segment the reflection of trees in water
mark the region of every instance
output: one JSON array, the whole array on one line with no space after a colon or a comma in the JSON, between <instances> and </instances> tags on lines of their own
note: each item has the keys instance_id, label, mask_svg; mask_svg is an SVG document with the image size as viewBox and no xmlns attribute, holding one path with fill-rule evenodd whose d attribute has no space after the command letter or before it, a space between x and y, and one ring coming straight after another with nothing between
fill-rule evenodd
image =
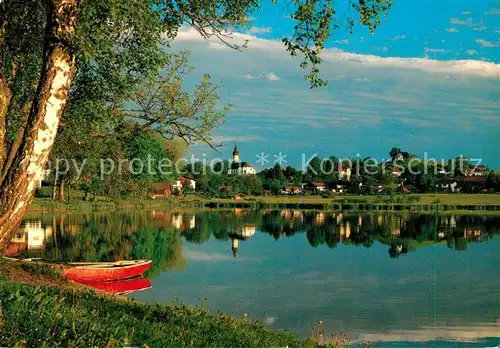
<instances>
[{"instance_id":1,"label":"reflection of trees in water","mask_svg":"<svg viewBox=\"0 0 500 348\"><path fill-rule=\"evenodd\" d=\"M360 245L370 248L376 240L390 246L389 254L395 257L405 253L420 245L443 242L452 248L459 250L465 249L468 243L487 240L494 234L499 233L500 218L496 217L464 216L447 216L396 214L388 214L346 215L342 213L285 210L277 211L268 210L262 211L240 210L236 213L232 211L203 212L196 215L196 228L187 233L182 233L186 240L198 243L206 242L212 234L217 240L228 240L246 224L255 224L259 230L268 234L275 239L294 236L299 233L305 233L310 246L317 247L325 245L333 249L338 243Z\"/></svg>"},{"instance_id":2,"label":"reflection of trees in water","mask_svg":"<svg viewBox=\"0 0 500 348\"><path fill-rule=\"evenodd\" d=\"M255 233L255 229L268 234L275 239L286 238L305 232L309 244L314 247L326 246L334 249L339 243L359 245L370 247L376 241L387 245L390 257L398 257L421 245L440 243L457 250L466 250L469 243L485 241L500 232L500 217L378 214L374 213L360 216L337 213L286 210L278 211L239 210L236 215L233 211L173 212L166 211L104 214L49 215L31 220L52 231L41 248L30 250L19 248L26 256L75 261L110 261L126 259L150 259L154 262L149 274L153 276L161 270L183 269L187 264L182 252L182 238L191 243L205 244L212 236L221 241L247 238ZM13 243L22 244L30 240L26 229L21 229Z\"/></svg>"},{"instance_id":3,"label":"reflection of trees in water","mask_svg":"<svg viewBox=\"0 0 500 348\"><path fill-rule=\"evenodd\" d=\"M280 211L266 211L262 213L252 212L247 213L244 219L234 218L231 223L226 223L231 219L226 217L220 219L227 222L213 231L221 239L229 234L225 229L235 229L234 224L243 223L251 221L257 225L260 230L267 233L275 239L292 236L298 233L305 233L310 245L316 247L324 244L333 249L338 243L360 245L370 247L376 241L389 245L391 255L398 255L403 254L421 244L423 245L431 243L446 242L449 247L459 250L464 250L469 242L479 242L489 239L493 235L499 233L500 218L496 217L464 216L453 216L378 214L374 213L360 216L331 213L306 211L296 214L288 210ZM203 220L203 214L199 215L198 219Z\"/></svg>"},{"instance_id":4,"label":"reflection of trees in water","mask_svg":"<svg viewBox=\"0 0 500 348\"><path fill-rule=\"evenodd\" d=\"M152 227L147 213L139 214L74 215L62 216L58 218L57 228L52 239L48 240L45 246L44 258L71 261L94 261L98 262L137 259L148 259L153 261L153 266L148 272L148 276L156 276L161 270L178 269L186 264L182 256L182 242L179 231L172 228L158 228Z\"/></svg>"}]
</instances>

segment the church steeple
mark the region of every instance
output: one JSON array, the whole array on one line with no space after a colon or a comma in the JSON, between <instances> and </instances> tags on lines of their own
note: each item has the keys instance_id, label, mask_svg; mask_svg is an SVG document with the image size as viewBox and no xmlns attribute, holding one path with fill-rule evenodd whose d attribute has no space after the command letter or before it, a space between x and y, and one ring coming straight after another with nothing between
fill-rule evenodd
<instances>
[{"instance_id":1,"label":"church steeple","mask_svg":"<svg viewBox=\"0 0 500 348\"><path fill-rule=\"evenodd\" d=\"M237 143L235 141L235 146L233 152L233 163L239 163L240 159L240 153L237 147Z\"/></svg>"},{"instance_id":2,"label":"church steeple","mask_svg":"<svg viewBox=\"0 0 500 348\"><path fill-rule=\"evenodd\" d=\"M238 239L234 238L232 238L232 248L231 248L233 253L233 257L236 258L237 253L238 249L238 245L239 243Z\"/></svg>"}]
</instances>

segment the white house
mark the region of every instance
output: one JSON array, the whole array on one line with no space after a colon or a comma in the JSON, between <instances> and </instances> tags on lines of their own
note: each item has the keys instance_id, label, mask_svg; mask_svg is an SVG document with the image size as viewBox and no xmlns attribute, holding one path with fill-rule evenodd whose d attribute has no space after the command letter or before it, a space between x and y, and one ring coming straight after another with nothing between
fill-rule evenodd
<instances>
[{"instance_id":1,"label":"white house","mask_svg":"<svg viewBox=\"0 0 500 348\"><path fill-rule=\"evenodd\" d=\"M346 166L340 166L339 169L339 179L342 180L350 181L351 175L351 168L350 168Z\"/></svg>"},{"instance_id":2,"label":"white house","mask_svg":"<svg viewBox=\"0 0 500 348\"><path fill-rule=\"evenodd\" d=\"M192 179L184 177L180 177L172 186L173 190L182 191L182 190L185 184L186 185L194 191L195 191L196 187L196 182ZM187 184L184 183L188 182L187 183Z\"/></svg>"}]
</instances>

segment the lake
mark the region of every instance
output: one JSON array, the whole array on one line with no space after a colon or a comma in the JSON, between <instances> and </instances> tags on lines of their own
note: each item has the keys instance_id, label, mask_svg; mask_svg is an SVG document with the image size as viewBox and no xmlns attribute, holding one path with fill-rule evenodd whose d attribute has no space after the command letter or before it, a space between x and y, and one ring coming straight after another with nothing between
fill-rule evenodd
<instances>
[{"instance_id":1,"label":"lake","mask_svg":"<svg viewBox=\"0 0 500 348\"><path fill-rule=\"evenodd\" d=\"M232 209L223 211L209 210L144 211L88 214L58 214L28 215L6 252L11 256L80 261L109 261L123 259L152 259L154 264L146 276L153 282L151 288L129 295L137 300L158 303L176 301L204 307L213 312L220 311L259 320L272 329L287 329L305 338L318 321L323 321L326 332L342 332L353 342L374 342L374 347L461 346L493 347L500 344L500 216L389 214L380 213L360 214L289 210L261 210Z\"/></svg>"}]
</instances>

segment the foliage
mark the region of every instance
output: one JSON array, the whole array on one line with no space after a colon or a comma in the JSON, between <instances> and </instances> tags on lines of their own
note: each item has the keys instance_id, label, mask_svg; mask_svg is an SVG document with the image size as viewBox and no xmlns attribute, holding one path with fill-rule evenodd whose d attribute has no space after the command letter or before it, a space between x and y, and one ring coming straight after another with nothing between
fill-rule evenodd
<instances>
[{"instance_id":1,"label":"foliage","mask_svg":"<svg viewBox=\"0 0 500 348\"><path fill-rule=\"evenodd\" d=\"M100 297L91 292L61 290L56 288L44 287L16 284L3 281L0 284L0 311L2 315L0 339L0 344L4 346L19 346L81 347L85 346L114 347L118 346L181 347L188 345L195 347L218 346L246 347L281 346L297 347L304 345L290 333L282 332L274 333L259 325L221 314L213 315L200 308L189 308L183 305L151 306L124 300Z\"/></svg>"},{"instance_id":2,"label":"foliage","mask_svg":"<svg viewBox=\"0 0 500 348\"><path fill-rule=\"evenodd\" d=\"M213 85L209 74L204 75L201 82L194 89L192 97L183 90L182 77L186 76L192 69L188 66L188 56L186 52L169 56L169 62L165 69L155 74L145 81L131 100L133 106L127 110L126 115L141 121L140 129L151 129L170 139L179 138L183 139L190 144L200 141L211 145L210 132L221 123L230 108L228 105L221 111L215 110L219 98L217 92L220 86Z\"/></svg>"}]
</instances>

